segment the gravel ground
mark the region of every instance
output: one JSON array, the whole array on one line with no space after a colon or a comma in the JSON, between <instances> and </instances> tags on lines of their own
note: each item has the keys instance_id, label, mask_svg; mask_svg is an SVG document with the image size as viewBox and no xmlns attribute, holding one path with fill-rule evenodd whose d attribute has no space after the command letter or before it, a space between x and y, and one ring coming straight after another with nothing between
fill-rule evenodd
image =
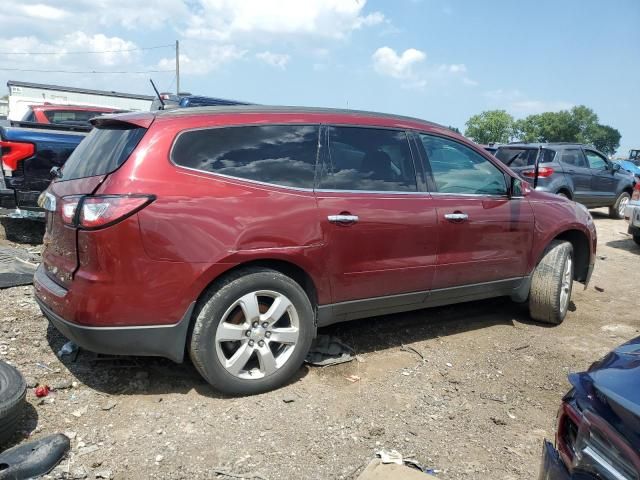
<instances>
[{"instance_id":1,"label":"gravel ground","mask_svg":"<svg viewBox=\"0 0 640 480\"><path fill-rule=\"evenodd\" d=\"M553 436L555 416L563 394L568 390L567 373L584 369L615 346L640 334L640 320L637 314L638 261L640 250L626 233L626 223L608 219L602 210L594 211L599 237L598 262L588 290L575 283L572 310L563 324L552 328L529 321L525 308L500 299L367 319L323 329L355 347L359 360L326 369L304 367L293 382L281 390L246 398L225 398L201 380L190 364L176 365L163 359L98 357L82 350L75 359L55 356L66 340L47 324L36 305L31 286L0 290L0 358L17 366L29 380L28 410L14 443L62 431L72 438L72 451L49 478L181 479L222 478L302 479L355 478L380 448L396 449L439 471L438 479L537 479L542 441ZM54 388L47 398L39 399L33 394L36 383ZM18 240L28 239L28 230ZM234 478L216 472L234 473Z\"/></svg>"}]
</instances>

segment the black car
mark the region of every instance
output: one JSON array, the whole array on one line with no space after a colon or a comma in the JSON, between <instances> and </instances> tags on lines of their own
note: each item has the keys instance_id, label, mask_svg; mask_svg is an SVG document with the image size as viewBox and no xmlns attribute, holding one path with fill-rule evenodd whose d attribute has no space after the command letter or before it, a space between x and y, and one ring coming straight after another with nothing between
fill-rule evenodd
<instances>
[{"instance_id":1,"label":"black car","mask_svg":"<svg viewBox=\"0 0 640 480\"><path fill-rule=\"evenodd\" d=\"M608 207L611 218L624 218L624 210L629 201L635 182L634 177L609 160L606 156L592 147L580 144L568 143L515 143L499 146L495 154L497 158L531 183L533 184L535 160L539 157L537 189L564 196L583 204L589 208Z\"/></svg>"},{"instance_id":2,"label":"black car","mask_svg":"<svg viewBox=\"0 0 640 480\"><path fill-rule=\"evenodd\" d=\"M640 480L640 337L619 347L599 361L593 364L587 372L571 374L569 380L573 387L565 396L558 415L555 448L548 440L544 443L543 456L539 480Z\"/></svg>"}]
</instances>

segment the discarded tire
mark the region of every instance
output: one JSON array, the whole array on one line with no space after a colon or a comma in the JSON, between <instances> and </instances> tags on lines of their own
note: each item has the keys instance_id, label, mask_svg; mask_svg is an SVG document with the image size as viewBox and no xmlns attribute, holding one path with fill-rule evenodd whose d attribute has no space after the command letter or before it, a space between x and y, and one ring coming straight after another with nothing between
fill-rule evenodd
<instances>
[{"instance_id":1,"label":"discarded tire","mask_svg":"<svg viewBox=\"0 0 640 480\"><path fill-rule=\"evenodd\" d=\"M26 388L26 383L24 378L18 370L4 362L0 362L0 446L4 445L13 435L21 418L25 404Z\"/></svg>"}]
</instances>

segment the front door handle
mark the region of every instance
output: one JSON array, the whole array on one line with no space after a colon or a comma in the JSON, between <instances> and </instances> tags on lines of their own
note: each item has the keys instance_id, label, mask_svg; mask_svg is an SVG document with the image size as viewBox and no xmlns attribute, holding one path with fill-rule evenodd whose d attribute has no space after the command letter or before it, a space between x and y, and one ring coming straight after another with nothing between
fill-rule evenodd
<instances>
[{"instance_id":1,"label":"front door handle","mask_svg":"<svg viewBox=\"0 0 640 480\"><path fill-rule=\"evenodd\" d=\"M451 222L458 223L467 221L469 217L468 216L467 214L459 212L454 213L446 214L445 213L444 218L447 220Z\"/></svg>"},{"instance_id":2,"label":"front door handle","mask_svg":"<svg viewBox=\"0 0 640 480\"><path fill-rule=\"evenodd\" d=\"M345 225L350 225L358 222L360 218L356 215L346 214L339 214L337 215L330 215L327 217L329 222L336 224Z\"/></svg>"}]
</instances>

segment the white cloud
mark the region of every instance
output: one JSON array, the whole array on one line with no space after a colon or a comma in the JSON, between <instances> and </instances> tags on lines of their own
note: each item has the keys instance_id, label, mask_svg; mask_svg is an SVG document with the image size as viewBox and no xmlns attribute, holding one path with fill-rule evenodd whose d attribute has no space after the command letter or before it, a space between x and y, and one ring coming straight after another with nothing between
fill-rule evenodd
<instances>
[{"instance_id":1,"label":"white cloud","mask_svg":"<svg viewBox=\"0 0 640 480\"><path fill-rule=\"evenodd\" d=\"M39 3L35 4L24 4L15 6L16 10L16 13L25 15L25 16L39 19L54 20L60 20L69 16L69 12L59 8Z\"/></svg>"},{"instance_id":2,"label":"white cloud","mask_svg":"<svg viewBox=\"0 0 640 480\"><path fill-rule=\"evenodd\" d=\"M372 56L374 64L374 68L379 74L392 77L398 79L408 80L415 79L414 66L426 60L426 54L419 50L412 48L407 49L399 55L394 50L386 46L376 50Z\"/></svg>"},{"instance_id":3,"label":"white cloud","mask_svg":"<svg viewBox=\"0 0 640 480\"><path fill-rule=\"evenodd\" d=\"M517 116L523 116L551 111L556 111L569 109L575 105L566 101L550 101L534 99L530 98L518 89L495 89L497 90L486 91L483 95L490 100L495 107L505 108Z\"/></svg>"},{"instance_id":4,"label":"white cloud","mask_svg":"<svg viewBox=\"0 0 640 480\"><path fill-rule=\"evenodd\" d=\"M284 54L273 53L269 51L264 51L256 54L256 58L272 66L280 68L284 70L286 66L290 59L290 55Z\"/></svg>"},{"instance_id":5,"label":"white cloud","mask_svg":"<svg viewBox=\"0 0 640 480\"><path fill-rule=\"evenodd\" d=\"M201 0L199 5L189 19L184 33L187 37L219 41L227 41L244 37L260 38L264 41L273 36L281 37L289 35L333 38L338 39L346 37L351 31L367 26L375 25L384 21L384 15L378 11L366 15L361 14L367 0Z\"/></svg>"},{"instance_id":6,"label":"white cloud","mask_svg":"<svg viewBox=\"0 0 640 480\"><path fill-rule=\"evenodd\" d=\"M244 57L247 52L233 45L221 45L219 46L212 46L200 53L197 57L193 57L186 54L180 54L180 72L186 74L203 75L215 70L222 65ZM157 67L162 70L175 68L175 55L174 57L162 58L158 63Z\"/></svg>"}]
</instances>

